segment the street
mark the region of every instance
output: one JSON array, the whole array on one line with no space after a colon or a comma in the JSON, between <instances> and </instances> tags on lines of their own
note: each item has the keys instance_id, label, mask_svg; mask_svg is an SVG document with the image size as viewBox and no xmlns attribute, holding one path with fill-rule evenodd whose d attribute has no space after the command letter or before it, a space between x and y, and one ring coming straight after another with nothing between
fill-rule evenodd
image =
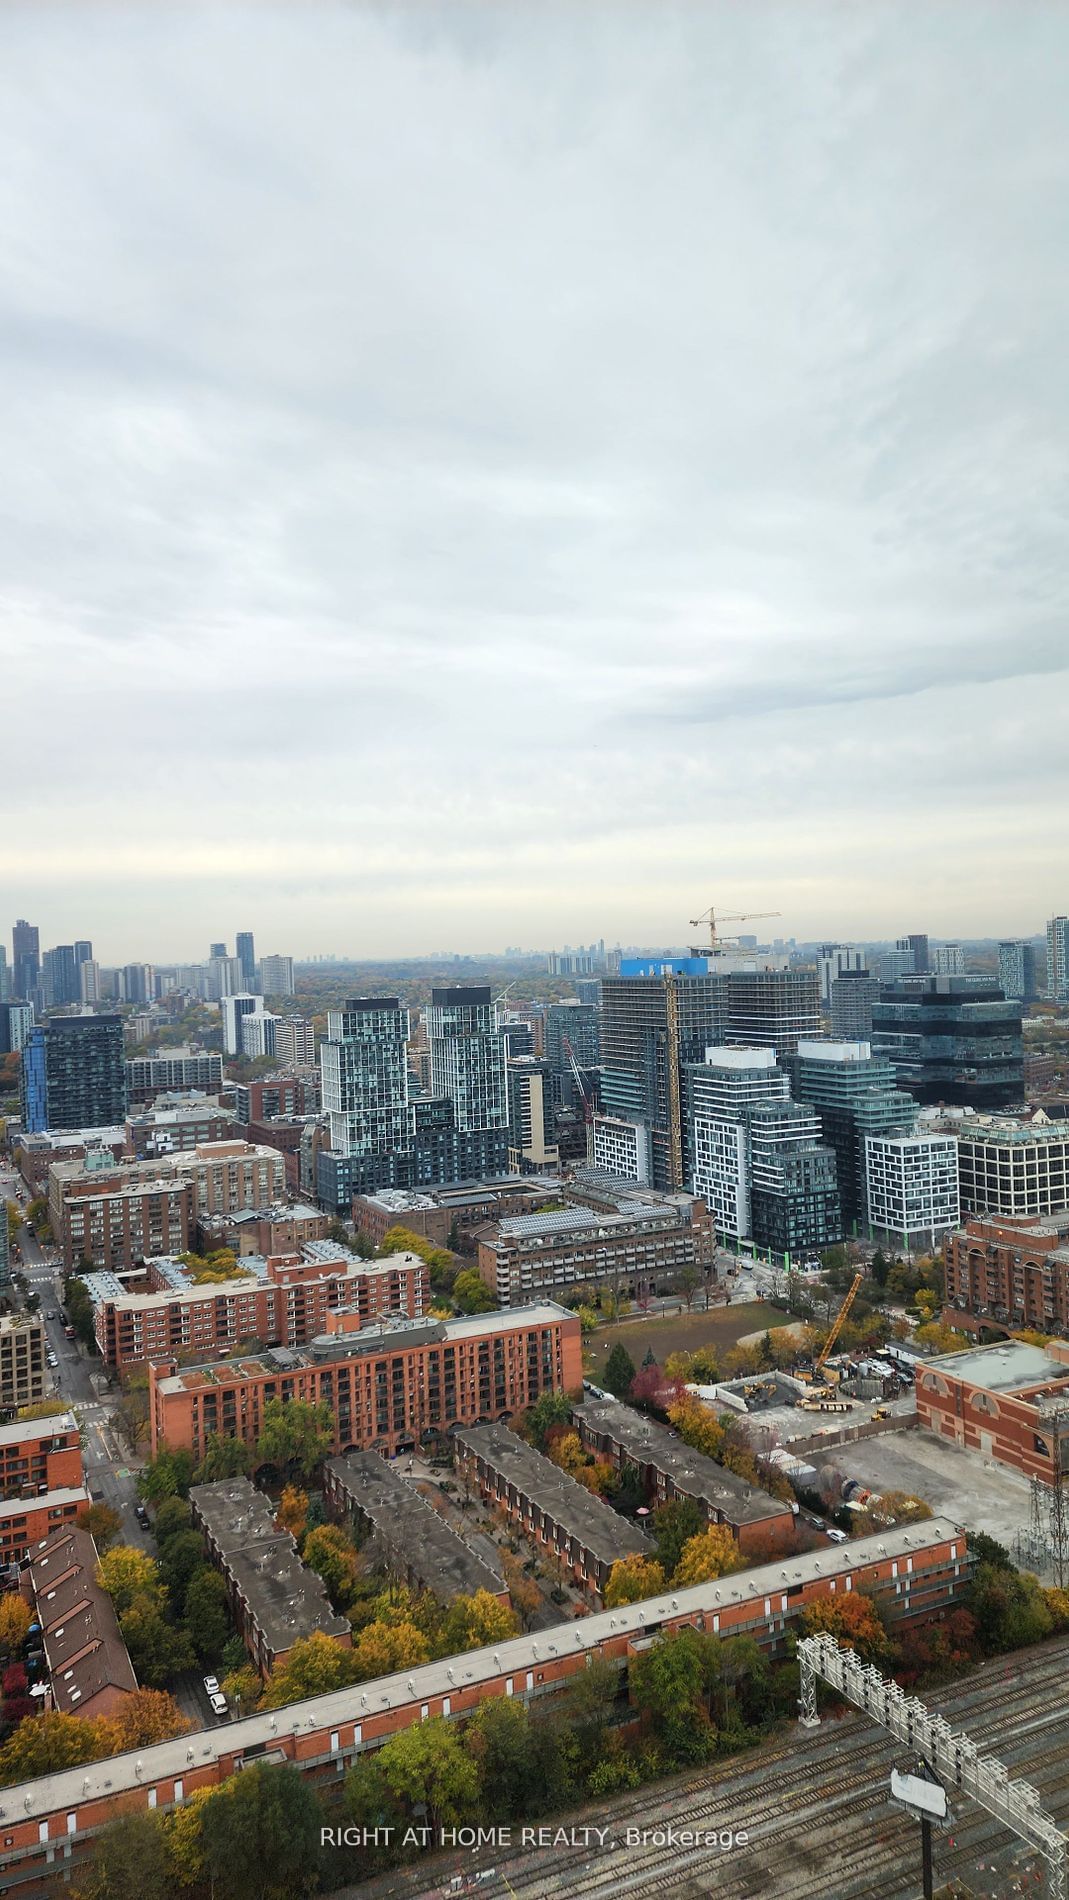
<instances>
[{"instance_id":1,"label":"street","mask_svg":"<svg viewBox=\"0 0 1069 1900\"><path fill-rule=\"evenodd\" d=\"M25 1222L17 1235L23 1271L29 1287L39 1298L48 1344L58 1363L49 1373L50 1397L57 1397L74 1409L81 1426L86 1485L95 1500L103 1500L120 1513L124 1525L117 1541L135 1545L154 1554L154 1542L136 1520L136 1474L140 1460L133 1462L115 1427L113 1414L118 1392L110 1392L99 1360L90 1356L77 1340L66 1339L62 1317L62 1267L56 1248L42 1248ZM17 1201L20 1181L8 1164L0 1168L0 1196Z\"/></svg>"}]
</instances>

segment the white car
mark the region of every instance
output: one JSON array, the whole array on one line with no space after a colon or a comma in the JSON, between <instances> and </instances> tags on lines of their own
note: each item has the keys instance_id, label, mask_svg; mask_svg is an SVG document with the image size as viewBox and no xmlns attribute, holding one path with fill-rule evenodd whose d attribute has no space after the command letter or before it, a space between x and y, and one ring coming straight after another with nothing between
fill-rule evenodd
<instances>
[{"instance_id":1,"label":"white car","mask_svg":"<svg viewBox=\"0 0 1069 1900\"><path fill-rule=\"evenodd\" d=\"M229 1715L228 1703L223 1693L216 1693L209 1696L210 1705L214 1714L220 1718Z\"/></svg>"},{"instance_id":2,"label":"white car","mask_svg":"<svg viewBox=\"0 0 1069 1900\"><path fill-rule=\"evenodd\" d=\"M203 1685L209 1698L220 1693L220 1686L219 1681L215 1675L208 1675L203 1678Z\"/></svg>"}]
</instances>

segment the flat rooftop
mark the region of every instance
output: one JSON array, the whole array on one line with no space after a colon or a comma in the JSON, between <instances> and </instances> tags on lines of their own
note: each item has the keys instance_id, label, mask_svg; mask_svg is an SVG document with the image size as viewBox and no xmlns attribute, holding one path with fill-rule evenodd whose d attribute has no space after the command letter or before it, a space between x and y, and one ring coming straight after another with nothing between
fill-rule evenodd
<instances>
[{"instance_id":1,"label":"flat rooftop","mask_svg":"<svg viewBox=\"0 0 1069 1900\"><path fill-rule=\"evenodd\" d=\"M544 1511L607 1565L634 1552L649 1552L648 1540L634 1525L507 1428L496 1423L457 1428L453 1441L484 1460L489 1468L511 1483L538 1509Z\"/></svg>"},{"instance_id":2,"label":"flat rooftop","mask_svg":"<svg viewBox=\"0 0 1069 1900\"><path fill-rule=\"evenodd\" d=\"M61 1510L73 1504L79 1507L89 1505L91 1501L89 1491L82 1486L56 1489L27 1497L0 1500L0 1523L33 1512L51 1509ZM58 1529L63 1527L58 1524L54 1528Z\"/></svg>"},{"instance_id":3,"label":"flat rooftop","mask_svg":"<svg viewBox=\"0 0 1069 1900\"><path fill-rule=\"evenodd\" d=\"M78 1422L72 1411L30 1420L17 1420L0 1426L0 1447L23 1442L30 1439L41 1439L61 1434L79 1431Z\"/></svg>"},{"instance_id":4,"label":"flat rooftop","mask_svg":"<svg viewBox=\"0 0 1069 1900\"><path fill-rule=\"evenodd\" d=\"M462 1691L466 1693L509 1674L519 1679L567 1652L596 1655L600 1644L623 1633L645 1638L659 1630L666 1620L713 1614L733 1604L751 1604L758 1619L764 1599L775 1593L794 1595L808 1584L829 1586L876 1560L913 1557L959 1536L963 1554L965 1533L952 1517L940 1517L788 1558L712 1581L532 1632L489 1647L440 1660L288 1705L284 1713L291 1730L334 1727L366 1717L369 1711L411 1710L413 1703ZM36 1818L77 1809L127 1790L143 1801L145 1788L185 1773L191 1747L199 1764L214 1764L276 1743L280 1716L265 1710L238 1720L92 1763L55 1771L5 1790L5 1807Z\"/></svg>"},{"instance_id":5,"label":"flat rooftop","mask_svg":"<svg viewBox=\"0 0 1069 1900\"><path fill-rule=\"evenodd\" d=\"M1010 1341L934 1358L918 1367L919 1372L937 1371L952 1379L963 1381L993 1393L1008 1393L1049 1383L1060 1382L1065 1384L1069 1396L1069 1364L1049 1357L1043 1349L1020 1341Z\"/></svg>"},{"instance_id":6,"label":"flat rooftop","mask_svg":"<svg viewBox=\"0 0 1069 1900\"><path fill-rule=\"evenodd\" d=\"M595 1432L605 1434L621 1445L627 1456L639 1464L647 1464L664 1473L679 1491L703 1502L730 1524L757 1523L776 1516L793 1515L788 1505L774 1499L699 1451L692 1449L667 1428L635 1412L622 1402L588 1401L575 1409L574 1416Z\"/></svg>"},{"instance_id":7,"label":"flat rooftop","mask_svg":"<svg viewBox=\"0 0 1069 1900\"><path fill-rule=\"evenodd\" d=\"M348 1621L333 1612L320 1576L302 1563L290 1534L276 1527L269 1501L245 1478L192 1487L189 1497L195 1520L205 1528L217 1548L223 1566L276 1656L289 1649L295 1641L321 1630L332 1637L348 1635Z\"/></svg>"},{"instance_id":8,"label":"flat rooftop","mask_svg":"<svg viewBox=\"0 0 1069 1900\"><path fill-rule=\"evenodd\" d=\"M480 1589L498 1595L506 1588L501 1574L482 1561L446 1523L425 1496L375 1453L354 1453L328 1461L326 1468L348 1504L368 1519L387 1549L396 1548L413 1575L444 1602L459 1594L472 1594Z\"/></svg>"}]
</instances>

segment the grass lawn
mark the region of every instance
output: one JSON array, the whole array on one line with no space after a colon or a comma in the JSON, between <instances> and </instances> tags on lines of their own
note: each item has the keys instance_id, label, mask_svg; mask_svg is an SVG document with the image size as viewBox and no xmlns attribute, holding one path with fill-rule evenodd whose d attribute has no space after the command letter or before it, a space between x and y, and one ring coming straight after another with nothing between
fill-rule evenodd
<instances>
[{"instance_id":1,"label":"grass lawn","mask_svg":"<svg viewBox=\"0 0 1069 1900\"><path fill-rule=\"evenodd\" d=\"M659 1365L674 1351L695 1351L699 1346L710 1344L725 1350L746 1335L794 1323L792 1317L762 1300L731 1306L655 1317L628 1317L598 1329L584 1341L585 1362L595 1378L617 1340L624 1345L637 1367L650 1348Z\"/></svg>"}]
</instances>

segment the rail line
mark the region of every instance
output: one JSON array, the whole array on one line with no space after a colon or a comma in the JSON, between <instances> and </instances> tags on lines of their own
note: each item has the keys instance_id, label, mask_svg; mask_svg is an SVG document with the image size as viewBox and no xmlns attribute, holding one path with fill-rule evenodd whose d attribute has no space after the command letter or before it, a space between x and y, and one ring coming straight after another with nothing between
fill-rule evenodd
<instances>
[{"instance_id":1,"label":"rail line","mask_svg":"<svg viewBox=\"0 0 1069 1900\"><path fill-rule=\"evenodd\" d=\"M510 1890L517 1900L697 1900L715 1889L717 1900L912 1900L920 1878L917 1824L889 1801L889 1767L901 1758L901 1748L860 1714L826 1719L818 1730L785 1729L762 1748L545 1822L561 1828L609 1827L609 1844L601 1851L554 1849L497 1855L497 1878L475 1889L493 1900ZM1069 1824L1069 1639L1059 1638L1032 1652L987 1663L967 1678L927 1693L929 1704L1038 1788L1044 1805L1059 1823ZM1014 1879L1029 1876L1029 1892L1043 1893L1031 1878L1039 1862L980 1809L951 1792L952 1823L935 1835L936 1883L955 1877L1000 1900L1014 1891ZM490 1851L462 1860L428 1862L346 1890L339 1900L439 1900L455 1867L467 1872L495 1864ZM746 1831L746 1845L691 1853L670 1844L623 1844L627 1828L654 1829ZM993 1884L977 1884L977 1870L994 1862L999 1866Z\"/></svg>"}]
</instances>

